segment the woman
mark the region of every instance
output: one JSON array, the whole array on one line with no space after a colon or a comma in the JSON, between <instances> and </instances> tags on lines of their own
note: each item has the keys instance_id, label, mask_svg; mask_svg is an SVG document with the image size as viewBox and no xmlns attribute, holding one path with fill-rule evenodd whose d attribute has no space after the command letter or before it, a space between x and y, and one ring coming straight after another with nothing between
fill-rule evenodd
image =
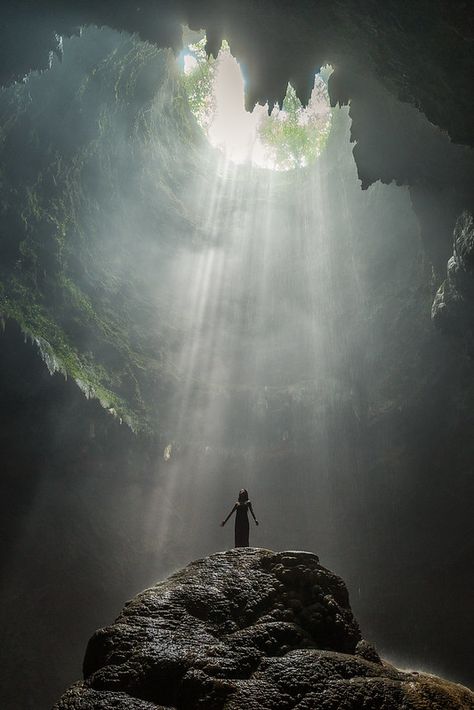
<instances>
[{"instance_id":1,"label":"woman","mask_svg":"<svg viewBox=\"0 0 474 710\"><path fill-rule=\"evenodd\" d=\"M236 512L235 527L235 547L249 547L249 528L248 511L250 511L257 527L259 524L254 513L251 502L249 500L247 489L241 489L239 493L238 500L225 520L221 524L222 528L234 512Z\"/></svg>"}]
</instances>

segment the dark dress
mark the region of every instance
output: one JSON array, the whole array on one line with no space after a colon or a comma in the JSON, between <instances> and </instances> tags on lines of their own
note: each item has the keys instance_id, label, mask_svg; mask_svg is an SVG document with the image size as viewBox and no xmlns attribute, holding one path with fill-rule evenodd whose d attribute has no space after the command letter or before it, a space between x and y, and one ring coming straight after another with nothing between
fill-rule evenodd
<instances>
[{"instance_id":1,"label":"dark dress","mask_svg":"<svg viewBox=\"0 0 474 710\"><path fill-rule=\"evenodd\" d=\"M246 501L236 503L235 536L235 547L249 547L249 525L248 512L251 507L250 501Z\"/></svg>"}]
</instances>

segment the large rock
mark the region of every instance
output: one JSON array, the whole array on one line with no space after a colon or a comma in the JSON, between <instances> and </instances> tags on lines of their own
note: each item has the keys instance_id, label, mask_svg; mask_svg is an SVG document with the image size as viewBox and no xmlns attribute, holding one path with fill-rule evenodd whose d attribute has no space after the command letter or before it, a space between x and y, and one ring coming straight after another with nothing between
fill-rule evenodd
<instances>
[{"instance_id":1,"label":"large rock","mask_svg":"<svg viewBox=\"0 0 474 710\"><path fill-rule=\"evenodd\" d=\"M109 709L152 710L159 708L197 708L235 710L258 708L312 710L423 710L467 710L474 707L474 694L467 689L424 674L402 672L380 660L375 650L362 639L349 605L347 590L342 580L320 565L316 555L305 552L273 552L249 548L219 553L193 563L164 581L145 591L128 603L114 625L97 631L89 643L84 662L84 680L70 688L56 706L55 710L105 710Z\"/></svg>"},{"instance_id":2,"label":"large rock","mask_svg":"<svg viewBox=\"0 0 474 710\"><path fill-rule=\"evenodd\" d=\"M465 210L456 223L453 238L453 254L450 258L447 265L447 276L436 293L432 307L432 321L443 331L462 339L471 353L474 349L474 222L472 214Z\"/></svg>"}]
</instances>

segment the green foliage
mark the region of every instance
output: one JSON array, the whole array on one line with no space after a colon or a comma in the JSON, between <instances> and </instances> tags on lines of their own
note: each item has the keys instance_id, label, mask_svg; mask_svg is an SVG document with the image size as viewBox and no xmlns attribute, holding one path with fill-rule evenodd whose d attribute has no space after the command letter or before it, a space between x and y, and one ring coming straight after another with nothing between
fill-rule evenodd
<instances>
[{"instance_id":1,"label":"green foliage","mask_svg":"<svg viewBox=\"0 0 474 710\"><path fill-rule=\"evenodd\" d=\"M284 170L304 167L314 161L320 154L326 142L330 128L330 112L326 86L322 79L317 78L308 108L304 108L299 100L293 87L289 85L281 110L276 106L269 116L260 123L259 130L261 142L268 148L271 160L277 169Z\"/></svg>"},{"instance_id":2,"label":"green foliage","mask_svg":"<svg viewBox=\"0 0 474 710\"><path fill-rule=\"evenodd\" d=\"M189 46L189 54L196 62L195 67L186 73L184 75L183 81L190 108L198 123L204 130L208 129L213 117L215 110L215 98L213 89L213 85L216 69L216 60L211 57L207 57L205 50L206 39L204 38L198 42Z\"/></svg>"},{"instance_id":3,"label":"green foliage","mask_svg":"<svg viewBox=\"0 0 474 710\"><path fill-rule=\"evenodd\" d=\"M263 116L258 123L258 139L267 155L267 164L279 170L287 170L306 166L315 160L320 154L326 142L331 127L331 113L326 83L318 74L308 107L304 108L299 100L293 87L289 85L281 111L276 105L270 116ZM189 45L183 78L183 85L192 112L201 128L208 133L216 113L215 81L217 68L223 52L230 53L230 47L225 42L217 59L208 58L205 51L206 38L202 38L199 42Z\"/></svg>"},{"instance_id":4,"label":"green foliage","mask_svg":"<svg viewBox=\"0 0 474 710\"><path fill-rule=\"evenodd\" d=\"M167 224L174 240L192 232L180 197L191 163L194 167L197 131L171 53L109 31L90 29L80 38L67 40L63 62L55 62L47 74L29 76L28 81L0 92L0 185L5 185L0 198L0 317L15 319L27 337L36 343L51 371L58 370L76 381L87 396L97 398L105 408L137 430L156 431L163 401L155 396L155 383L166 381L170 367L162 361L161 347L169 338L166 316L161 317L144 286L143 271L151 260L145 245L153 247L158 233L164 243ZM134 272L124 266L130 262L138 264Z\"/></svg>"}]
</instances>

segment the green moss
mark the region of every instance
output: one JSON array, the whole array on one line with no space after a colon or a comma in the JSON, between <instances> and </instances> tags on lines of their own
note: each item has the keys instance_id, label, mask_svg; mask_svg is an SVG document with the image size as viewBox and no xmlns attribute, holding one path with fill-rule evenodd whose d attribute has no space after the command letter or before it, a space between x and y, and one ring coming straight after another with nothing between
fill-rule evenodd
<instances>
[{"instance_id":1,"label":"green moss","mask_svg":"<svg viewBox=\"0 0 474 710\"><path fill-rule=\"evenodd\" d=\"M0 310L3 319L12 318L18 323L26 336L36 343L51 373L58 371L76 381L87 396L99 399L102 405L110 410L114 410L114 414L127 422L135 429L144 428L137 415L131 410L126 401L105 385L111 378L105 367L95 362L91 354L81 353L67 337L55 321L53 316L31 299L31 291L16 280L7 286L3 283L0 284Z\"/></svg>"},{"instance_id":2,"label":"green moss","mask_svg":"<svg viewBox=\"0 0 474 710\"><path fill-rule=\"evenodd\" d=\"M80 39L68 40L63 63L57 62L46 76L31 76L27 84L15 86L0 93L0 181L10 187L2 196L2 258L0 262L0 311L3 317L17 320L25 335L36 342L51 371L58 370L75 380L87 395L95 398L136 430L156 431L161 403L155 396L158 379L166 382L167 375L160 342L166 342L166 323L153 324L153 306L146 298L140 273L129 272L135 250L144 249L123 225L129 220L139 235L172 223L172 236L192 233L179 192L188 172L186 161L196 158L197 133L178 77L173 55L132 38L108 31L90 30ZM176 168L176 153L187 150L181 173ZM18 163L19 151L28 158Z\"/></svg>"}]
</instances>

